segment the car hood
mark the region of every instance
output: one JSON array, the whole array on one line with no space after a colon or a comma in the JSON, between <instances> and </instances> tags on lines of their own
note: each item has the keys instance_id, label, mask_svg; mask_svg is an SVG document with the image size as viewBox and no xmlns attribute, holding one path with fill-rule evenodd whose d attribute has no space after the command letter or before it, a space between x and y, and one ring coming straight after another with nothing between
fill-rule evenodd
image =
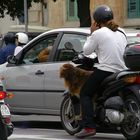
<instances>
[{"instance_id":1,"label":"car hood","mask_svg":"<svg viewBox=\"0 0 140 140\"><path fill-rule=\"evenodd\" d=\"M6 71L6 65L9 63L7 62L5 63L0 65L0 77L2 73Z\"/></svg>"}]
</instances>

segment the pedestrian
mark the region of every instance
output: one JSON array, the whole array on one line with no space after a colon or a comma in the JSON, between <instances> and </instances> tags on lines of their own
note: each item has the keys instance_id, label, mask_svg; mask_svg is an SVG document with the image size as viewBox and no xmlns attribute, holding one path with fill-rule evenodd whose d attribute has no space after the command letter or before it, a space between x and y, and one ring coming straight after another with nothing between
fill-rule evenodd
<instances>
[{"instance_id":1,"label":"pedestrian","mask_svg":"<svg viewBox=\"0 0 140 140\"><path fill-rule=\"evenodd\" d=\"M91 34L87 39L85 43L83 48L83 52L85 55L89 55L93 53L94 51L97 55L98 59L98 64L94 65L95 69L82 88L80 92L80 99L82 110L82 123L83 127L81 131L74 135L78 138L83 138L89 136L95 135L96 133L96 125L94 121L93 98L101 83L104 79L112 74L122 70L127 69L124 62L123 57L123 55L127 42L126 36L124 30L121 28L114 22L113 18L113 13L111 9L111 8L106 5L99 5L101 6L97 7L93 14L93 22L91 26Z\"/></svg>"},{"instance_id":2,"label":"pedestrian","mask_svg":"<svg viewBox=\"0 0 140 140\"><path fill-rule=\"evenodd\" d=\"M16 32L15 39L16 45L17 47L15 49L14 56L18 54L22 49L24 45L28 43L28 35L27 34L22 32L18 32L17 34Z\"/></svg>"},{"instance_id":3,"label":"pedestrian","mask_svg":"<svg viewBox=\"0 0 140 140\"><path fill-rule=\"evenodd\" d=\"M7 58L9 55L13 55L14 53L15 47L16 49L15 39L15 35L12 33L7 33L4 37L5 47L4 45L1 49L0 47L0 64L2 64L6 62L7 62Z\"/></svg>"}]
</instances>

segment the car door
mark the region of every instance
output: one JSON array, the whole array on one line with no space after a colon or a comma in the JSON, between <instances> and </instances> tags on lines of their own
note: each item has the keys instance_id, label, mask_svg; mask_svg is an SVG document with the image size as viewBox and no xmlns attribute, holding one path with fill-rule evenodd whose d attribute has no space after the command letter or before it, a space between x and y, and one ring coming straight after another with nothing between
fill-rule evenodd
<instances>
[{"instance_id":1,"label":"car door","mask_svg":"<svg viewBox=\"0 0 140 140\"><path fill-rule=\"evenodd\" d=\"M45 94L45 97L44 97L46 101L45 104L46 108L51 114L55 113L59 114L60 112L60 108L62 101L64 97L63 95L64 90L66 90L64 86L64 82L63 79L60 79L59 74L60 67L65 63L70 63L70 62L73 58L75 55L75 53L71 50L66 49L66 44L70 43L73 44L73 48L78 52L81 52L87 36L84 34L68 33L64 33L61 38L60 42L59 42L55 51L55 53L53 57L53 62L48 65L47 66L46 72L45 75L45 90L47 90L47 94Z\"/></svg>"},{"instance_id":2,"label":"car door","mask_svg":"<svg viewBox=\"0 0 140 140\"><path fill-rule=\"evenodd\" d=\"M19 64L15 65L8 65L4 76L6 80L5 79L6 89L9 91L14 93L15 95L13 99L12 100L8 100L8 102L14 111L15 112L35 113L45 113L44 109L44 105L45 99L44 101L45 83L45 73L47 65L47 62L49 58L49 53L43 53L44 49L46 52L46 48L50 48L48 50L50 51L57 36L57 35L52 36L51 35L44 37L38 39L28 46L26 46L23 50L21 59Z\"/></svg>"}]
</instances>

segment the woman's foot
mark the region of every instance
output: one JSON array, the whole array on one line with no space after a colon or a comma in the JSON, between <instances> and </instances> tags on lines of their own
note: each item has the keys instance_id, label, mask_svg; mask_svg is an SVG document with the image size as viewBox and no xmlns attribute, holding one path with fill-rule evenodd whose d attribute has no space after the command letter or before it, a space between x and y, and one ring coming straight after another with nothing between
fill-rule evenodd
<instances>
[{"instance_id":1,"label":"woman's foot","mask_svg":"<svg viewBox=\"0 0 140 140\"><path fill-rule=\"evenodd\" d=\"M82 138L95 135L96 133L96 129L92 128L85 128L83 129L79 132L74 135L78 138Z\"/></svg>"}]
</instances>

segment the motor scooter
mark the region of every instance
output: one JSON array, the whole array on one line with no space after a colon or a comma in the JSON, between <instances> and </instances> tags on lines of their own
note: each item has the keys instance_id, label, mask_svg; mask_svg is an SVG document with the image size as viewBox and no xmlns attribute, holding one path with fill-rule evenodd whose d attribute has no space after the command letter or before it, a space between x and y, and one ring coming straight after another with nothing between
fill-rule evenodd
<instances>
[{"instance_id":1,"label":"motor scooter","mask_svg":"<svg viewBox=\"0 0 140 140\"><path fill-rule=\"evenodd\" d=\"M6 98L10 98L14 95L10 93L7 93L1 80L0 81L0 140L7 140L9 136L13 133L14 126L12 122L11 121L11 115L8 104L5 103L4 99Z\"/></svg>"},{"instance_id":2,"label":"motor scooter","mask_svg":"<svg viewBox=\"0 0 140 140\"><path fill-rule=\"evenodd\" d=\"M128 68L128 69L115 73L108 77L101 83L99 91L97 91L96 95L93 99L95 112L94 119L97 125L98 126L105 129L108 128L119 130L120 134L121 132L127 140L139 140L140 136L140 43L136 43L128 44L128 45L124 54L124 57L125 63ZM78 111L79 113L79 117L81 113L82 115L82 109L81 111L80 107L76 107L77 105L80 106L80 102L79 102L77 97L71 96L70 90L69 89L64 92L64 98L61 105L60 115L61 117L61 122L64 129L67 132L71 135L73 135L81 130L81 118L76 117L77 113ZM86 57L82 54L77 54L72 61L72 62L77 65L75 66L83 69L90 70L96 62L99 63L94 59L90 59ZM73 50L73 48L69 47L69 49ZM74 108L79 108L79 112L78 110Z\"/></svg>"}]
</instances>

